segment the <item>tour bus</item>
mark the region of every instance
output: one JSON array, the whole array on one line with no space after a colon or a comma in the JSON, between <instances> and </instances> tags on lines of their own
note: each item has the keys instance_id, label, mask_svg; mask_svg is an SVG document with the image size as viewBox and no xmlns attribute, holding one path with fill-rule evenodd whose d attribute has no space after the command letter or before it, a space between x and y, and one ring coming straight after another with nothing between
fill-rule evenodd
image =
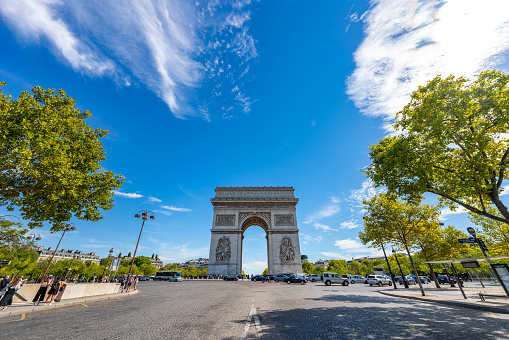
<instances>
[{"instance_id":1,"label":"tour bus","mask_svg":"<svg viewBox=\"0 0 509 340\"><path fill-rule=\"evenodd\" d=\"M182 271L157 271L156 276L155 275L154 280L162 280L171 281L175 282L182 281Z\"/></svg>"}]
</instances>

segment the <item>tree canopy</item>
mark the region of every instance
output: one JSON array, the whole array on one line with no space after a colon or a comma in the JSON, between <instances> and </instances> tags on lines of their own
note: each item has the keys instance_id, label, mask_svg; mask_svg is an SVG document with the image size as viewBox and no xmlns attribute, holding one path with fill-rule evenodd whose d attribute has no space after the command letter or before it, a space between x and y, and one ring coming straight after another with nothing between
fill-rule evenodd
<instances>
[{"instance_id":1,"label":"tree canopy","mask_svg":"<svg viewBox=\"0 0 509 340\"><path fill-rule=\"evenodd\" d=\"M509 212L506 206L500 199L503 188L503 181L508 178L509 154L509 140L505 137L509 130L509 75L495 71L480 72L474 81L461 77L450 76L444 79L438 76L411 94L411 100L397 116L395 128L401 134L386 137L370 148L371 165L364 171L377 187L382 185L399 196L411 199L419 199L423 193L428 192L438 195L441 202L454 209L459 205L472 212L505 223L509 223ZM492 204L500 214L494 214L487 209Z\"/></svg>"},{"instance_id":2,"label":"tree canopy","mask_svg":"<svg viewBox=\"0 0 509 340\"><path fill-rule=\"evenodd\" d=\"M0 205L6 205L9 211L17 207L24 219L29 220L28 227L41 227L45 221L52 224L52 230L59 230L64 222L68 221L74 216L82 220L96 221L102 218L100 209L108 210L113 207L113 191L120 188L124 180L121 176L102 169L99 163L105 159L105 150L98 138L107 136L108 131L101 129L93 129L83 121L91 115L89 111L81 111L76 107L75 99L71 98L62 90L46 89L34 87L31 94L27 91L22 92L17 100L3 94L4 83L0 81Z\"/></svg>"}]
</instances>

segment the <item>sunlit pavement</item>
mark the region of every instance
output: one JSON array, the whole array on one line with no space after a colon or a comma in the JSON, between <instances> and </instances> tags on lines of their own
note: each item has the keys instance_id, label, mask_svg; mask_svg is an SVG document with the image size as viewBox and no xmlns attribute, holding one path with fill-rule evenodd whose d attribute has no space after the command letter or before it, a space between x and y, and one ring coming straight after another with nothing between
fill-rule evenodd
<instances>
[{"instance_id":1,"label":"sunlit pavement","mask_svg":"<svg viewBox=\"0 0 509 340\"><path fill-rule=\"evenodd\" d=\"M139 285L140 293L121 299L93 301L85 305L78 305L19 316L0 318L0 328L3 339L39 339L43 338L62 339L235 339L402 339L416 338L437 339L505 339L509 338L509 315L435 304L382 295L380 291L392 291L392 287L371 287L361 284L347 286L326 286L320 283L309 283L305 285L280 283L205 281L188 281L179 283L157 282L146 282Z\"/></svg>"}]
</instances>

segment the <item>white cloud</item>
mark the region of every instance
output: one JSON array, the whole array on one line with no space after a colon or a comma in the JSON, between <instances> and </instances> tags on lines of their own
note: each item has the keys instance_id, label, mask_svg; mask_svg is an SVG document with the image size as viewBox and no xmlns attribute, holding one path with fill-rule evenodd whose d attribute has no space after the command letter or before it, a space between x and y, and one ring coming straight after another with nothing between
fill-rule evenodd
<instances>
[{"instance_id":1,"label":"white cloud","mask_svg":"<svg viewBox=\"0 0 509 340\"><path fill-rule=\"evenodd\" d=\"M267 266L267 262L261 261L252 261L250 262L244 262L242 263L242 267L243 271L247 274L262 274L262 273Z\"/></svg>"},{"instance_id":2,"label":"white cloud","mask_svg":"<svg viewBox=\"0 0 509 340\"><path fill-rule=\"evenodd\" d=\"M186 208L181 208L173 206L164 205L160 207L163 209L174 211L181 212L188 212L192 211L192 209Z\"/></svg>"},{"instance_id":3,"label":"white cloud","mask_svg":"<svg viewBox=\"0 0 509 340\"><path fill-rule=\"evenodd\" d=\"M314 213L308 216L304 222L302 223L307 224L308 224L321 219L323 218L330 217L336 214L340 211L340 209L339 205L335 204L331 205L329 205ZM330 198L333 203L338 203L333 201L337 199L334 197L330 197Z\"/></svg>"},{"instance_id":4,"label":"white cloud","mask_svg":"<svg viewBox=\"0 0 509 340\"><path fill-rule=\"evenodd\" d=\"M162 202L163 201L155 197L151 197L149 196L148 198L149 202L158 203Z\"/></svg>"},{"instance_id":5,"label":"white cloud","mask_svg":"<svg viewBox=\"0 0 509 340\"><path fill-rule=\"evenodd\" d=\"M358 241L350 238L342 240L337 240L334 242L334 246L344 250L348 250L365 249L364 245Z\"/></svg>"},{"instance_id":6,"label":"white cloud","mask_svg":"<svg viewBox=\"0 0 509 340\"><path fill-rule=\"evenodd\" d=\"M344 254L336 252L318 252L321 254L329 258L330 259L340 259L344 258Z\"/></svg>"},{"instance_id":7,"label":"white cloud","mask_svg":"<svg viewBox=\"0 0 509 340\"><path fill-rule=\"evenodd\" d=\"M500 196L504 196L508 194L509 194L509 185L506 185L502 187L501 190L504 190L498 195Z\"/></svg>"},{"instance_id":8,"label":"white cloud","mask_svg":"<svg viewBox=\"0 0 509 340\"><path fill-rule=\"evenodd\" d=\"M355 220L351 219L353 220L341 222L340 225L340 229L353 229L358 228L361 226L357 224Z\"/></svg>"},{"instance_id":9,"label":"white cloud","mask_svg":"<svg viewBox=\"0 0 509 340\"><path fill-rule=\"evenodd\" d=\"M164 242L160 241L160 239L150 236L146 238L156 246L151 247L151 252L159 255L159 256L165 263L170 262L183 262L186 260L202 257L208 258L209 254L209 247L201 247L192 246L189 244L180 244L176 245L170 241L168 242Z\"/></svg>"},{"instance_id":10,"label":"white cloud","mask_svg":"<svg viewBox=\"0 0 509 340\"><path fill-rule=\"evenodd\" d=\"M58 60L65 62L77 72L92 76L111 76L121 87L141 83L156 94L171 110L175 117L182 118L192 115L202 115L206 119L210 119L208 112L213 112L211 102L227 101L233 103L239 113L249 111L253 100L245 94L237 99L233 96L211 96L210 86L229 88L245 85L246 81L236 81L249 71L249 67L257 56L254 38L249 34L248 25L250 19L249 2L238 5L238 1L232 3L226 0L212 0L201 3L183 0L166 1L148 0L144 1L132 0L120 1L82 0L0 0L0 15L9 28L27 43L46 45ZM196 102L194 98L203 98L209 108L194 107L188 103ZM227 70L224 63L231 65Z\"/></svg>"},{"instance_id":11,"label":"white cloud","mask_svg":"<svg viewBox=\"0 0 509 340\"><path fill-rule=\"evenodd\" d=\"M351 190L350 195L347 199L347 201L352 203L356 207L363 207L363 201L371 198L378 193L384 191L379 188L374 188L372 179L366 179L362 184L361 189Z\"/></svg>"},{"instance_id":12,"label":"white cloud","mask_svg":"<svg viewBox=\"0 0 509 340\"><path fill-rule=\"evenodd\" d=\"M453 215L465 213L468 211L466 209L462 207L458 207L455 211L453 211L448 208L446 208L440 211L441 215L440 216L441 220L446 220L452 215Z\"/></svg>"},{"instance_id":13,"label":"white cloud","mask_svg":"<svg viewBox=\"0 0 509 340\"><path fill-rule=\"evenodd\" d=\"M322 236L320 235L316 236L318 237L313 237L313 236L301 233L298 235L302 237L304 241L301 243L308 244L309 242L318 243L322 241Z\"/></svg>"},{"instance_id":14,"label":"white cloud","mask_svg":"<svg viewBox=\"0 0 509 340\"><path fill-rule=\"evenodd\" d=\"M160 213L167 216L171 216L172 214L171 212L162 210L155 210L154 212Z\"/></svg>"},{"instance_id":15,"label":"white cloud","mask_svg":"<svg viewBox=\"0 0 509 340\"><path fill-rule=\"evenodd\" d=\"M127 193L116 191L114 191L114 193L116 196L127 197L125 198L135 199L143 197L143 195L135 193Z\"/></svg>"},{"instance_id":16,"label":"white cloud","mask_svg":"<svg viewBox=\"0 0 509 340\"><path fill-rule=\"evenodd\" d=\"M316 229L320 229L326 231L337 231L337 229L332 228L329 226L322 224L318 223L314 223L315 230Z\"/></svg>"},{"instance_id":17,"label":"white cloud","mask_svg":"<svg viewBox=\"0 0 509 340\"><path fill-rule=\"evenodd\" d=\"M342 201L337 197L333 196L329 196L329 199L334 203L339 203Z\"/></svg>"},{"instance_id":18,"label":"white cloud","mask_svg":"<svg viewBox=\"0 0 509 340\"><path fill-rule=\"evenodd\" d=\"M501 57L509 48L509 27L508 22L509 2L505 0L479 1L473 0L416 1L412 2L396 0L373 0L371 8L363 19L365 25L364 34L365 38L354 54L356 68L348 81L348 93L356 104L365 114L384 117L386 122L390 122L409 100L410 93L437 75L471 76L481 70L499 65L505 60Z\"/></svg>"}]
</instances>

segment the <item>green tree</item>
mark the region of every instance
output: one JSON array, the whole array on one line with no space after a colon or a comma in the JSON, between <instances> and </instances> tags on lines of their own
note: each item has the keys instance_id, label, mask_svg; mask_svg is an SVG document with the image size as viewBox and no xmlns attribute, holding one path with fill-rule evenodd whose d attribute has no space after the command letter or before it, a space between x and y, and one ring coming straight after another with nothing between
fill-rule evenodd
<instances>
[{"instance_id":1,"label":"green tree","mask_svg":"<svg viewBox=\"0 0 509 340\"><path fill-rule=\"evenodd\" d=\"M306 255L301 255L301 260L302 262L307 261L308 261L308 256Z\"/></svg>"},{"instance_id":2,"label":"green tree","mask_svg":"<svg viewBox=\"0 0 509 340\"><path fill-rule=\"evenodd\" d=\"M381 238L390 242L406 250L413 272L416 277L419 275L413 261L410 250L416 248L418 235L426 233L428 229L439 224L438 218L440 214L439 206L421 205L418 203L406 202L398 200L394 195L383 193L375 195L371 200L364 201L364 207L367 212L368 217L364 221L364 230L360 232L359 237L364 244L372 242ZM417 280L421 290L421 295L425 295L421 282Z\"/></svg>"},{"instance_id":3,"label":"green tree","mask_svg":"<svg viewBox=\"0 0 509 340\"><path fill-rule=\"evenodd\" d=\"M268 275L268 268L265 268L262 274L263 275Z\"/></svg>"},{"instance_id":4,"label":"green tree","mask_svg":"<svg viewBox=\"0 0 509 340\"><path fill-rule=\"evenodd\" d=\"M152 263L150 259L148 257L144 256L138 256L134 259L134 263L139 267L140 267L146 264L151 265Z\"/></svg>"},{"instance_id":5,"label":"green tree","mask_svg":"<svg viewBox=\"0 0 509 340\"><path fill-rule=\"evenodd\" d=\"M508 224L509 220L509 211L500 199L504 179L508 179L509 153L509 139L501 138L501 134L506 133L509 122L509 75L494 71L486 71L480 73L473 82L463 77L457 78L450 76L444 79L438 76L412 94L410 103L398 114L395 129L403 134L387 137L371 147L370 155L372 162L365 172L373 181L376 186L385 185L389 191L411 199L419 198L425 192L436 194L441 202L456 210L458 205L472 212ZM488 208L491 204L500 214L492 214Z\"/></svg>"},{"instance_id":6,"label":"green tree","mask_svg":"<svg viewBox=\"0 0 509 340\"><path fill-rule=\"evenodd\" d=\"M108 210L113 207L113 191L121 187L124 179L110 171L103 171L99 163L106 159L104 149L99 139L106 136L108 131L100 129L92 129L83 121L91 115L89 111L81 111L75 106L75 99L68 97L63 90L45 89L34 87L31 94L24 90L17 99L12 100L10 95L4 95L1 87L0 88L0 167L0 205L7 205L7 209L12 211L16 206L25 220L29 220L28 227L42 227L44 222L52 223L52 230L60 230L63 223L68 221L74 216L80 220L97 221L102 218L100 209ZM6 83L0 82L0 87Z\"/></svg>"},{"instance_id":7,"label":"green tree","mask_svg":"<svg viewBox=\"0 0 509 340\"><path fill-rule=\"evenodd\" d=\"M303 262L302 263L302 270L304 273L311 274L313 273L314 267L310 262L306 261L305 261Z\"/></svg>"},{"instance_id":8,"label":"green tree","mask_svg":"<svg viewBox=\"0 0 509 340\"><path fill-rule=\"evenodd\" d=\"M127 256L127 257L131 258L129 257L133 257L131 255L131 252L129 252Z\"/></svg>"},{"instance_id":9,"label":"green tree","mask_svg":"<svg viewBox=\"0 0 509 340\"><path fill-rule=\"evenodd\" d=\"M20 222L14 222L7 219L0 219L0 260L10 261L10 264L0 268L0 273L5 274L15 273L18 275L26 276L35 269L38 256L37 252L34 249L35 244L31 241L31 237L27 235L28 231Z\"/></svg>"}]
</instances>

